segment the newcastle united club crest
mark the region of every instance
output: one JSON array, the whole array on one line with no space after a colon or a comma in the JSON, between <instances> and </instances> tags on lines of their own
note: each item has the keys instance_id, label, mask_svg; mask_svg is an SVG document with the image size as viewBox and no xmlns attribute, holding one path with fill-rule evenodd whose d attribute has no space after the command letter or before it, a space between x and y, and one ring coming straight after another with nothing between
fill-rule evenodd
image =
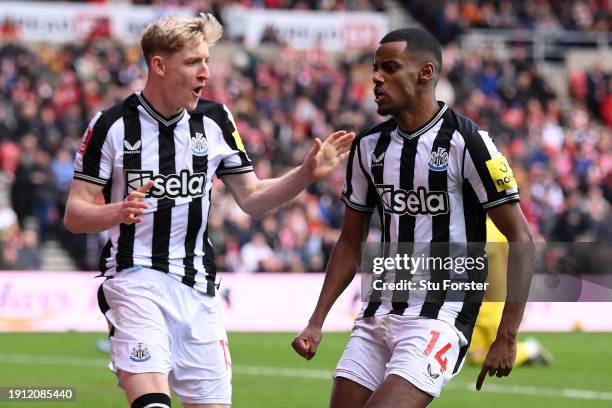
<instances>
[{"instance_id":1,"label":"newcastle united club crest","mask_svg":"<svg viewBox=\"0 0 612 408\"><path fill-rule=\"evenodd\" d=\"M207 141L202 133L196 132L195 131L195 135L191 137L191 146L192 154L196 156L204 156L208 154L208 146Z\"/></svg>"},{"instance_id":2,"label":"newcastle united club crest","mask_svg":"<svg viewBox=\"0 0 612 408\"><path fill-rule=\"evenodd\" d=\"M131 352L130 355L130 360L137 362L143 362L149 360L151 357L150 353L147 347L142 344L144 343L139 343L134 347L133 347Z\"/></svg>"}]
</instances>

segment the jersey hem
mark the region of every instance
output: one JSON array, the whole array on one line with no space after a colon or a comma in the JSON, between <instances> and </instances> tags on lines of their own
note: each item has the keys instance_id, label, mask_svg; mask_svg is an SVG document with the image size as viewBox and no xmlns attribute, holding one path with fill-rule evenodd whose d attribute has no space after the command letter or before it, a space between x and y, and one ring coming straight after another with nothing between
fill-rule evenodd
<instances>
[{"instance_id":1,"label":"jersey hem","mask_svg":"<svg viewBox=\"0 0 612 408\"><path fill-rule=\"evenodd\" d=\"M353 202L348 199L344 193L341 196L341 200L348 206L353 209L357 211L367 213L371 213L374 211L375 207L367 207Z\"/></svg>"},{"instance_id":2,"label":"jersey hem","mask_svg":"<svg viewBox=\"0 0 612 408\"><path fill-rule=\"evenodd\" d=\"M220 176L228 174L238 174L250 172L254 170L253 166L246 166L248 167L232 168L221 170L217 170L216 175Z\"/></svg>"},{"instance_id":3,"label":"jersey hem","mask_svg":"<svg viewBox=\"0 0 612 408\"><path fill-rule=\"evenodd\" d=\"M488 210L509 202L516 202L520 201L520 198L518 194L515 194L510 196L502 198L502 199L482 204L483 208Z\"/></svg>"},{"instance_id":4,"label":"jersey hem","mask_svg":"<svg viewBox=\"0 0 612 408\"><path fill-rule=\"evenodd\" d=\"M80 173L75 173L74 175L74 179L77 179L85 181L91 183L99 185L105 187L108 181L109 180L106 180L99 178L87 175Z\"/></svg>"}]
</instances>

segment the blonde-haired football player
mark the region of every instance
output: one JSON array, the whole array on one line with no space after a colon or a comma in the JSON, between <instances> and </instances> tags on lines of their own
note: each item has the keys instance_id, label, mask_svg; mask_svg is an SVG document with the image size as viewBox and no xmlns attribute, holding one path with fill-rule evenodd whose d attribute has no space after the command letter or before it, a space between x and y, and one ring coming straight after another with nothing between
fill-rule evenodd
<instances>
[{"instance_id":1,"label":"blonde-haired football player","mask_svg":"<svg viewBox=\"0 0 612 408\"><path fill-rule=\"evenodd\" d=\"M96 114L84 136L75 161L75 179L70 190L65 217L66 228L76 233L92 233L109 230L109 239L101 261L102 272L108 279L99 287L98 302L110 326L112 369L116 374L132 408L169 408L171 388L186 407L226 408L231 405L231 361L216 295L217 289L213 247L207 236L212 181L215 174L225 183L241 208L250 215L259 216L296 196L311 182L326 176L347 156L354 134L343 131L332 133L323 143L317 138L302 164L279 178L260 180L256 175L231 113L225 105L201 98L201 93L211 76L209 65L209 49L222 35L222 26L211 14L201 14L196 17L167 16L152 23L142 33L141 46L149 70L145 87L111 108ZM104 194L105 204L94 203L100 192Z\"/></svg>"}]
</instances>

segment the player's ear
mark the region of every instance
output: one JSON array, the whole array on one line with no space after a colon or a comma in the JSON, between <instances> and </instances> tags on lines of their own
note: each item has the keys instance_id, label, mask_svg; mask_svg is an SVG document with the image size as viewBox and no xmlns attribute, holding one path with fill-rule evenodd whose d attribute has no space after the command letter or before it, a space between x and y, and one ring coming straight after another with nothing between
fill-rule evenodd
<instances>
[{"instance_id":1,"label":"player's ear","mask_svg":"<svg viewBox=\"0 0 612 408\"><path fill-rule=\"evenodd\" d=\"M166 68L164 62L164 58L160 55L153 55L151 58L149 65L149 69L156 73L157 75L164 76L166 71Z\"/></svg>"},{"instance_id":2,"label":"player's ear","mask_svg":"<svg viewBox=\"0 0 612 408\"><path fill-rule=\"evenodd\" d=\"M418 78L419 82L423 83L428 82L434 79L435 73L435 65L431 62L426 62L421 68Z\"/></svg>"}]
</instances>

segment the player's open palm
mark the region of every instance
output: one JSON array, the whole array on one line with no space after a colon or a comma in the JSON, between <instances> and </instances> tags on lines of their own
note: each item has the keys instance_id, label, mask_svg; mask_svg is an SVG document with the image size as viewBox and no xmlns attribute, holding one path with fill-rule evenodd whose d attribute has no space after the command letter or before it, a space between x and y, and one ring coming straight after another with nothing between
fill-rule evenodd
<instances>
[{"instance_id":1,"label":"player's open palm","mask_svg":"<svg viewBox=\"0 0 612 408\"><path fill-rule=\"evenodd\" d=\"M144 200L146 196L146 192L153 186L153 181L149 181L137 190L130 193L120 204L119 213L120 223L129 224L133 224L142 222L142 220L139 216L143 214L148 207Z\"/></svg>"},{"instance_id":2,"label":"player's open palm","mask_svg":"<svg viewBox=\"0 0 612 408\"><path fill-rule=\"evenodd\" d=\"M292 343L292 346L297 353L308 360L312 359L316 353L319 344L322 338L321 328L311 327L310 326L305 328L302 332L295 337Z\"/></svg>"},{"instance_id":3,"label":"player's open palm","mask_svg":"<svg viewBox=\"0 0 612 408\"><path fill-rule=\"evenodd\" d=\"M486 358L476 382L476 389L480 390L487 374L490 376L496 375L497 377L508 376L510 373L514 365L516 356L516 340L504 340L496 339L492 344L487 354Z\"/></svg>"},{"instance_id":4,"label":"player's open palm","mask_svg":"<svg viewBox=\"0 0 612 408\"><path fill-rule=\"evenodd\" d=\"M304 165L310 176L314 180L318 180L329 175L336 166L348 157L349 153L349 149L355 137L354 132L338 131L331 134L322 142L317 138L314 145L308 153L304 161Z\"/></svg>"}]
</instances>

